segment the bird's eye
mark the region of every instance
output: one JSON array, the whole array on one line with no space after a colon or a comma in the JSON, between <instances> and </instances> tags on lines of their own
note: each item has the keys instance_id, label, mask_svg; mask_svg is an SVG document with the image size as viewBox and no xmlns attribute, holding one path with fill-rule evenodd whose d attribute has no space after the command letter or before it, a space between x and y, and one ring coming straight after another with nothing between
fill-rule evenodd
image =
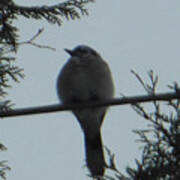
<instances>
[{"instance_id":1,"label":"bird's eye","mask_svg":"<svg viewBox=\"0 0 180 180\"><path fill-rule=\"evenodd\" d=\"M96 56L98 54L93 50L92 49L91 54Z\"/></svg>"}]
</instances>

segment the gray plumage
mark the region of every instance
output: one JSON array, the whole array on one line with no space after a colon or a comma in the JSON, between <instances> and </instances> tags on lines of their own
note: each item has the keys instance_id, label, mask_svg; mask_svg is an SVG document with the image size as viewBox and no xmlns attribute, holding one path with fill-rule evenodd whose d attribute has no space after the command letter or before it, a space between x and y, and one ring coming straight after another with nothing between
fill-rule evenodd
<instances>
[{"instance_id":1,"label":"gray plumage","mask_svg":"<svg viewBox=\"0 0 180 180\"><path fill-rule=\"evenodd\" d=\"M72 104L85 102L105 100L113 98L114 88L110 70L106 63L96 51L89 47L84 45L81 45L72 50L64 49L71 57L61 70L57 82L57 89L58 95L63 104ZM85 145L86 159L87 165L93 177L94 176L103 176L105 167L105 162L102 145L101 134L100 129L106 112L108 107L99 107L97 108L90 108L75 110L73 112L79 122L84 133Z\"/></svg>"}]
</instances>

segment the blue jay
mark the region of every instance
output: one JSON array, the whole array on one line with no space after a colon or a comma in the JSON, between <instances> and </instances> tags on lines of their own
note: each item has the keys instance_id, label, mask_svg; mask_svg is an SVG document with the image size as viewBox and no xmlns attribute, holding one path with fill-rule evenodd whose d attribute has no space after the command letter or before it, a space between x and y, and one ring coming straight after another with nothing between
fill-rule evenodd
<instances>
[{"instance_id":1,"label":"blue jay","mask_svg":"<svg viewBox=\"0 0 180 180\"><path fill-rule=\"evenodd\" d=\"M84 45L80 45L72 50L66 49L64 50L71 56L60 72L57 81L57 91L59 98L63 104L71 104L96 101L102 101L112 99L114 94L114 87L112 78L110 70L107 64L96 51L89 47ZM102 142L100 129L105 115L108 107L97 107L95 108L90 108L74 110L72 112L76 117L84 133L85 146L85 150L87 166L90 171L92 176L103 176L105 169L105 161L103 151L103 146Z\"/></svg>"}]
</instances>

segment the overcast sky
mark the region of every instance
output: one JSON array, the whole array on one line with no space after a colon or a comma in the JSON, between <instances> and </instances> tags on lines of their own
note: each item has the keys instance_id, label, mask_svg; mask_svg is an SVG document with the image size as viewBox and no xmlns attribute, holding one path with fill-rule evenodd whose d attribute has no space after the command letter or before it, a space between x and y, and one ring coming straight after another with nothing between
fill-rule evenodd
<instances>
[{"instance_id":1,"label":"overcast sky","mask_svg":"<svg viewBox=\"0 0 180 180\"><path fill-rule=\"evenodd\" d=\"M41 49L26 45L20 47L17 55L17 64L24 69L26 77L20 84L13 83L13 88L9 90L9 98L16 104L15 107L28 107L52 104L58 103L56 92L56 79L60 70L69 57L63 48L73 48L80 44L86 44L97 50L110 66L113 76L114 82L116 89L116 97L120 97L121 93L127 95L138 95L146 93L129 70L133 70L137 71L147 82L147 73L151 68L159 77L159 92L164 92L168 91L167 85L180 80L179 70L180 64L180 38L179 34L180 30L180 1L176 0L172 1L168 0L150 0L146 1L142 0L98 0L94 3L88 5L89 15L75 21L64 19L63 26L50 25L45 21L38 21L19 18L15 24L19 27L20 40L24 41L32 37L40 28L44 27L45 31L37 40L36 42L56 48L56 52L45 49ZM0 132L1 142L8 147L8 151L1 153L1 160L7 160L12 169L8 174L8 180L14 180L24 179L28 180L37 179L50 180L63 179L67 180L74 179L78 180L87 179L86 174L84 150L83 134L74 116L69 112L58 112L50 114L27 116L12 118L7 118L0 122ZM145 120L141 119L128 105L124 106L115 106L110 109L104 121L102 132L104 144L116 155L116 163L119 169L124 172L127 165L135 167L134 158L140 158L140 144L134 141L139 138L131 130L145 127ZM50 5L63 1L53 0L38 0L16 0L15 2L22 5L42 5L46 4Z\"/></svg>"}]
</instances>

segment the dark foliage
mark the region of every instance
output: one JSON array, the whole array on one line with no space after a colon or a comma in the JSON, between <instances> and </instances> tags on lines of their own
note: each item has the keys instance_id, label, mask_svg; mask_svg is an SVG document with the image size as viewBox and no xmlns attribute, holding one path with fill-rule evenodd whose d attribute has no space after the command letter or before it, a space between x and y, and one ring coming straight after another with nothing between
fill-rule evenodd
<instances>
[{"instance_id":1,"label":"dark foliage","mask_svg":"<svg viewBox=\"0 0 180 180\"><path fill-rule=\"evenodd\" d=\"M134 131L139 137L139 141L143 144L142 149L142 156L141 160L136 160L137 168L127 167L127 171L128 177L127 177L118 171L115 165L114 159L114 155L108 153L110 158L110 162L108 168L115 172L115 178L111 177L108 177L104 179L113 180L117 179L122 180L176 180L180 179L180 125L180 104L179 100L171 100L166 104L159 103L155 100L150 104L151 108L147 108L152 110L146 110L147 106L146 107L138 103L132 104L132 108L142 117L149 123L147 129ZM150 95L155 95L156 91L156 87L158 82L158 77L153 75L153 71L150 71L149 75L151 82L150 84L145 84L138 74L134 72L133 73L137 78L146 91ZM180 91L176 83L174 86L169 86L175 91ZM168 106L167 114L161 110L164 106Z\"/></svg>"},{"instance_id":2,"label":"dark foliage","mask_svg":"<svg viewBox=\"0 0 180 180\"><path fill-rule=\"evenodd\" d=\"M8 166L6 161L0 161L0 179L6 179L6 173L9 169L10 171L10 167ZM4 145L0 143L0 151L4 151L8 149L4 146Z\"/></svg>"},{"instance_id":3,"label":"dark foliage","mask_svg":"<svg viewBox=\"0 0 180 180\"><path fill-rule=\"evenodd\" d=\"M149 128L146 130L138 130L134 131L140 136L140 141L144 143L142 158L142 161L140 162L136 160L137 164L137 169L135 170L131 168L127 169L128 173L136 180L175 180L180 179L180 129L180 111L179 100L170 101L165 106L169 106L167 115L163 112L161 112L163 105L155 101L152 103L152 107L153 111L149 112L142 106L139 104L133 105L134 110L141 116L149 122ZM157 75L155 78L152 71L150 71L149 76L151 81L151 85L146 85L143 83L141 83L144 87L147 93L154 96L158 80ZM172 87L176 91L178 91L177 83ZM170 108L172 110L170 113Z\"/></svg>"}]
</instances>

